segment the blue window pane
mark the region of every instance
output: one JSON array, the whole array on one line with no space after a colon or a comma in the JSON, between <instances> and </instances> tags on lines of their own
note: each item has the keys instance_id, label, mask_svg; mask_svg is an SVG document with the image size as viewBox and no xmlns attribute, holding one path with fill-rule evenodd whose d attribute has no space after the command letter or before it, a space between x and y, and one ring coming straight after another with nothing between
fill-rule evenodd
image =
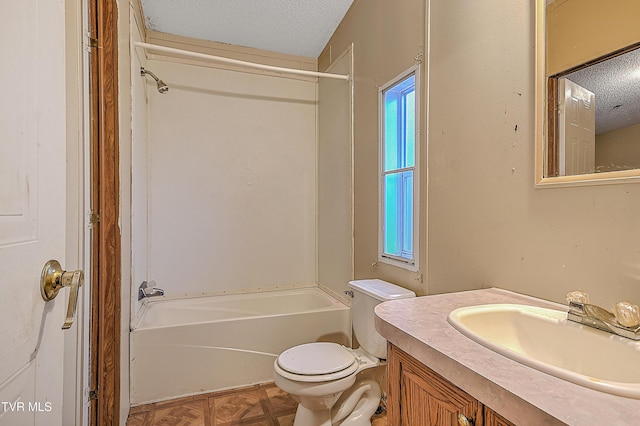
<instances>
[{"instance_id":1,"label":"blue window pane","mask_svg":"<svg viewBox=\"0 0 640 426\"><path fill-rule=\"evenodd\" d=\"M402 173L403 184L402 195L403 206L402 213L402 225L403 229L402 236L402 251L401 256L405 258L411 259L413 251L413 231L412 233L413 225L413 171Z\"/></svg>"},{"instance_id":2,"label":"blue window pane","mask_svg":"<svg viewBox=\"0 0 640 426\"><path fill-rule=\"evenodd\" d=\"M415 164L415 121L416 117L415 110L415 89L413 88L410 92L406 93L404 97L405 117L404 121L405 137L404 145L405 151L404 155L405 161L404 167L413 167Z\"/></svg>"},{"instance_id":3,"label":"blue window pane","mask_svg":"<svg viewBox=\"0 0 640 426\"><path fill-rule=\"evenodd\" d=\"M393 173L389 174L384 177L384 245L383 249L385 253L395 256L411 259L413 254L413 171L404 171L406 172Z\"/></svg>"},{"instance_id":4,"label":"blue window pane","mask_svg":"<svg viewBox=\"0 0 640 426\"><path fill-rule=\"evenodd\" d=\"M415 76L411 76L384 92L383 128L384 144L383 156L384 154L383 171L389 171L401 168L411 167L415 166L415 122L416 118L415 101Z\"/></svg>"},{"instance_id":5,"label":"blue window pane","mask_svg":"<svg viewBox=\"0 0 640 426\"><path fill-rule=\"evenodd\" d=\"M399 143L398 132L398 103L397 96L392 93L385 93L384 118L384 170L386 171L396 169L401 167L399 164L400 159L398 141Z\"/></svg>"},{"instance_id":6,"label":"blue window pane","mask_svg":"<svg viewBox=\"0 0 640 426\"><path fill-rule=\"evenodd\" d=\"M384 254L400 259L406 259L410 261L414 259L413 233L414 229L414 169L416 162L416 106L415 75L411 75L393 86L385 90L383 94L382 117L383 130L382 153L383 157L382 166L383 183L382 200L383 205L382 212L382 249Z\"/></svg>"},{"instance_id":7,"label":"blue window pane","mask_svg":"<svg viewBox=\"0 0 640 426\"><path fill-rule=\"evenodd\" d=\"M401 217L397 208L398 204L399 186L401 185L400 174L389 174L384 177L384 247L383 249L385 253L396 256L400 256L400 245L398 239L399 234L398 227Z\"/></svg>"}]
</instances>

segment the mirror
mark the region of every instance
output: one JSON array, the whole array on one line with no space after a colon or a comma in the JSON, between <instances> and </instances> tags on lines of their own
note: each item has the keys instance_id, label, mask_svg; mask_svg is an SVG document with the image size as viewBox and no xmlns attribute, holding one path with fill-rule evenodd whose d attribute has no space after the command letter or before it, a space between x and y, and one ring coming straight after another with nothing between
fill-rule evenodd
<instances>
[{"instance_id":1,"label":"mirror","mask_svg":"<svg viewBox=\"0 0 640 426\"><path fill-rule=\"evenodd\" d=\"M640 3L636 0L536 0L536 185L593 184L640 180L640 24Z\"/></svg>"}]
</instances>

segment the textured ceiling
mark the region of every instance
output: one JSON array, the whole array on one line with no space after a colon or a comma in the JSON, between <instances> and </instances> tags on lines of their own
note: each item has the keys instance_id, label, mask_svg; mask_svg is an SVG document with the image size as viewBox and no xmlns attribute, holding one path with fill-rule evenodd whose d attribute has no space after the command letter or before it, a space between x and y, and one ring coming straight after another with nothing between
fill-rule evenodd
<instances>
[{"instance_id":1,"label":"textured ceiling","mask_svg":"<svg viewBox=\"0 0 640 426\"><path fill-rule=\"evenodd\" d=\"M596 134L604 133L640 123L640 48L627 53L577 71L566 76L570 80L589 90L595 94L596 116Z\"/></svg>"},{"instance_id":2,"label":"textured ceiling","mask_svg":"<svg viewBox=\"0 0 640 426\"><path fill-rule=\"evenodd\" d=\"M313 58L317 58L354 0L142 0L142 6L145 17L145 24L148 29L160 32L290 54Z\"/></svg>"}]
</instances>

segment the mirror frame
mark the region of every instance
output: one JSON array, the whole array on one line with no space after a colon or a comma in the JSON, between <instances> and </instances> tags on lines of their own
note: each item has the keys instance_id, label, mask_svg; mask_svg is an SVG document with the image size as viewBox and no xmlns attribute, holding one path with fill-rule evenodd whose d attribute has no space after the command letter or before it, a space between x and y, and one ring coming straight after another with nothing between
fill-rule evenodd
<instances>
[{"instance_id":1,"label":"mirror frame","mask_svg":"<svg viewBox=\"0 0 640 426\"><path fill-rule=\"evenodd\" d=\"M546 75L546 47L545 24L546 0L536 0L535 21L535 82L534 86L535 96L535 188L544 188L611 184L640 182L640 169L636 169L597 173L552 177L546 177L548 150L548 111L547 107L548 91L548 79Z\"/></svg>"}]
</instances>

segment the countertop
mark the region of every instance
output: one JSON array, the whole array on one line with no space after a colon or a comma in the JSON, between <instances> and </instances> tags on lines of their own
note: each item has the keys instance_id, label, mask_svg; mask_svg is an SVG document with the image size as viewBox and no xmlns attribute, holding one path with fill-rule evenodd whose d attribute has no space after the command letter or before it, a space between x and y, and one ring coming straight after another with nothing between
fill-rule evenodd
<instances>
[{"instance_id":1,"label":"countertop","mask_svg":"<svg viewBox=\"0 0 640 426\"><path fill-rule=\"evenodd\" d=\"M466 337L451 326L447 320L448 313L459 307L497 303L517 303L563 310L568 310L565 306L496 288L486 289L421 297L384 302L376 307L375 327L390 342L415 358L484 404L519 426L567 424L572 425L640 425L640 400L621 397L597 391L559 379L524 365L498 354ZM629 368L640 368L640 363Z\"/></svg>"}]
</instances>

